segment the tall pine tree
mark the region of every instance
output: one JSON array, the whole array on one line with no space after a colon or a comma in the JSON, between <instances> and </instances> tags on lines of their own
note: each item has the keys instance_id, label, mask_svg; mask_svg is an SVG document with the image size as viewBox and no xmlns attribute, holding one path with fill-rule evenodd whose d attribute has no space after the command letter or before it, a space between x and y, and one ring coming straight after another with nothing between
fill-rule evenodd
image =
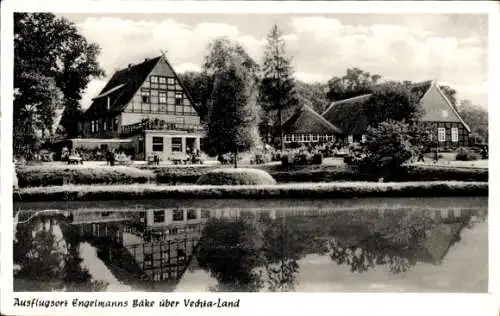
<instances>
[{"instance_id":1,"label":"tall pine tree","mask_svg":"<svg viewBox=\"0 0 500 316\"><path fill-rule=\"evenodd\" d=\"M298 104L298 100L295 89L293 75L293 69L291 63L291 59L286 56L286 46L283 38L283 34L276 24L272 28L267 37L267 43L264 53L263 67L262 68L263 76L260 88L260 102L265 114L266 120L261 123L261 131L268 138L269 134L279 137L279 144L282 150L284 150L283 119L283 115L286 110L292 109Z\"/></svg>"}]
</instances>

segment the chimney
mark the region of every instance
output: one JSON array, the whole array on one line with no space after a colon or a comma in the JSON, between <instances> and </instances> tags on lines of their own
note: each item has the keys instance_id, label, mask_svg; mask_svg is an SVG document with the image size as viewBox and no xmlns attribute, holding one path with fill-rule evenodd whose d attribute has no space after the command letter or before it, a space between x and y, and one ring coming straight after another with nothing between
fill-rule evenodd
<instances>
[{"instance_id":1,"label":"chimney","mask_svg":"<svg viewBox=\"0 0 500 316\"><path fill-rule=\"evenodd\" d=\"M146 58L145 57L144 62L147 62L148 60L148 58Z\"/></svg>"}]
</instances>

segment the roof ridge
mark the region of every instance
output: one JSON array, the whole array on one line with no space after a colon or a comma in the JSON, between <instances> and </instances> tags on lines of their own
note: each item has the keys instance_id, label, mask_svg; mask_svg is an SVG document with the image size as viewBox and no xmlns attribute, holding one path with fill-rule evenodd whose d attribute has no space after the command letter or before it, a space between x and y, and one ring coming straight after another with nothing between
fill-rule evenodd
<instances>
[{"instance_id":1,"label":"roof ridge","mask_svg":"<svg viewBox=\"0 0 500 316\"><path fill-rule=\"evenodd\" d=\"M332 128L340 133L344 132L343 131L332 123L328 121L328 120L318 113L310 106L306 104L303 104L302 107L309 111L314 115L320 119L322 121L328 125Z\"/></svg>"},{"instance_id":2,"label":"roof ridge","mask_svg":"<svg viewBox=\"0 0 500 316\"><path fill-rule=\"evenodd\" d=\"M374 93L368 93L354 97L349 98L335 101L331 102L329 107L321 114L320 115L322 116L329 112L334 105L344 102L351 101L355 99L356 99L369 96L373 94Z\"/></svg>"}]
</instances>

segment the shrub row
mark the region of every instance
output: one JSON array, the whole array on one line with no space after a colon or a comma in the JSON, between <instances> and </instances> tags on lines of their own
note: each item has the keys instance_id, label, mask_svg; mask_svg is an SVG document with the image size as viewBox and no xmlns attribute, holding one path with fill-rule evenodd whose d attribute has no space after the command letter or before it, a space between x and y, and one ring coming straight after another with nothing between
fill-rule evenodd
<instances>
[{"instance_id":1,"label":"shrub row","mask_svg":"<svg viewBox=\"0 0 500 316\"><path fill-rule=\"evenodd\" d=\"M56 185L73 184L77 185L88 184L126 184L156 182L156 183L174 185L196 183L200 176L219 167L211 166L201 167L162 167L143 169L132 167L108 167L90 168L80 167L54 168L46 169L42 167L21 168L17 174L20 187L52 186ZM279 183L320 182L353 181L379 181L374 175L361 173L353 168L341 166L299 166L287 168L280 166L263 166L258 168L266 171ZM389 176L384 180L395 182L418 181L471 181L488 182L488 169L418 166L411 166Z\"/></svg>"},{"instance_id":2,"label":"shrub row","mask_svg":"<svg viewBox=\"0 0 500 316\"><path fill-rule=\"evenodd\" d=\"M373 197L423 197L430 196L434 197L453 196L488 196L488 183L480 182L422 182L400 183L364 183L317 183L295 184L284 184L260 186L201 186L197 185L185 186L126 185L110 186L61 186L46 188L29 188L21 189L19 193L14 195L14 200L26 202L37 201L92 201L115 200L162 199L230 199L234 198L241 199L255 199L312 198L350 198Z\"/></svg>"},{"instance_id":3,"label":"shrub row","mask_svg":"<svg viewBox=\"0 0 500 316\"><path fill-rule=\"evenodd\" d=\"M142 170L132 167L124 167L120 166L114 167L101 167L97 168L75 167L45 168L39 166L33 167L20 168L17 173L19 187L58 186L69 184L81 185L104 184L137 184L155 182L156 178L154 172L150 170Z\"/></svg>"}]
</instances>

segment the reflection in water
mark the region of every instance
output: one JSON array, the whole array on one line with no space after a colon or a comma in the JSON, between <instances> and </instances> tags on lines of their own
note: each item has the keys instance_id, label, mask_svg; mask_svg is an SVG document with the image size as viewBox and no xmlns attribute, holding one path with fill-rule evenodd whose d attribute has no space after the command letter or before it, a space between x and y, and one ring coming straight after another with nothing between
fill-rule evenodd
<instances>
[{"instance_id":1,"label":"reflection in water","mask_svg":"<svg viewBox=\"0 0 500 316\"><path fill-rule=\"evenodd\" d=\"M15 291L124 291L133 290L156 291L192 290L229 291L310 291L312 279L319 278L317 287L322 288L320 282L333 284L344 279L343 288L349 288L348 276L335 275L347 267L352 275L359 274L366 291L376 286L373 276L383 267L385 284L379 285L382 289L394 285L390 275L399 275L408 281L401 289L435 290L422 285L426 277L423 267L436 267L435 284L443 284L442 291L455 289L447 287L451 279L462 278L460 274L454 275L451 266L442 262L453 248L466 260L473 248L487 249L486 233L474 243L463 243L464 232L487 231L485 207L474 208L391 210L368 211L360 209L304 210L296 211L275 209L265 210L225 209L213 210L191 209L149 209L141 211L122 211L115 209L78 209L64 213L56 211L37 214L31 211L19 211L14 243ZM467 272L480 281L460 289L466 291L487 291L487 257L475 258L481 264L481 268ZM328 290L343 290L332 285ZM24 223L21 218L34 217Z\"/></svg>"}]
</instances>

